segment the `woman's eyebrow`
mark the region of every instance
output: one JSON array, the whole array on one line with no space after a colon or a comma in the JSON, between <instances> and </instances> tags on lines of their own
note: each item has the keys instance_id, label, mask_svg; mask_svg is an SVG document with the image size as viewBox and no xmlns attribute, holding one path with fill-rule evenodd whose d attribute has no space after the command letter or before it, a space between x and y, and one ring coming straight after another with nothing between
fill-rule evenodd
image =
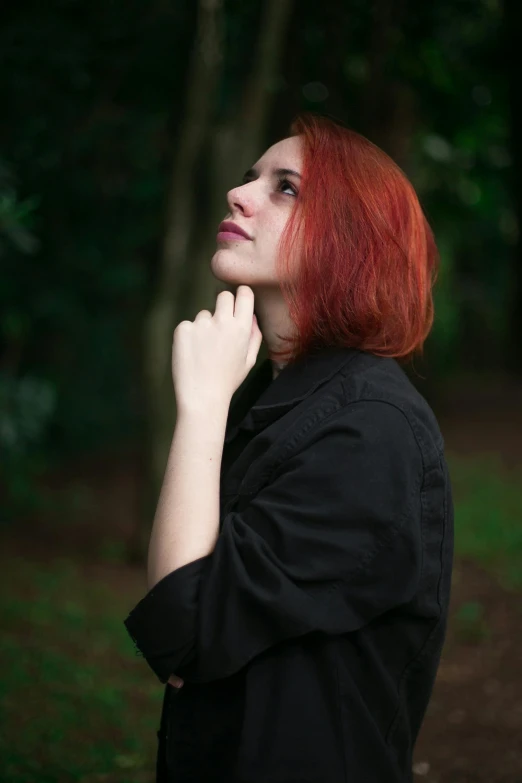
<instances>
[{"instance_id":1,"label":"woman's eyebrow","mask_svg":"<svg viewBox=\"0 0 522 783\"><path fill-rule=\"evenodd\" d=\"M292 175L297 177L301 180L301 174L298 172L290 169L284 168L277 168L272 170L272 175L279 176L283 176ZM259 175L257 169L251 168L244 174L243 179L252 178L250 177L257 178Z\"/></svg>"}]
</instances>

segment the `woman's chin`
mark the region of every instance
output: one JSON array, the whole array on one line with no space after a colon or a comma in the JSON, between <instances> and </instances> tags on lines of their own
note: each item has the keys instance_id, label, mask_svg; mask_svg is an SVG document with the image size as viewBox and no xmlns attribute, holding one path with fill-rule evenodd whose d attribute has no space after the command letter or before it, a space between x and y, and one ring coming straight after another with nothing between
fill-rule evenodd
<instances>
[{"instance_id":1,"label":"woman's chin","mask_svg":"<svg viewBox=\"0 0 522 783\"><path fill-rule=\"evenodd\" d=\"M219 249L212 258L210 266L211 271L214 277L224 283L231 285L249 284L245 279L246 275L242 274L237 264L230 263L230 260L227 261L226 254Z\"/></svg>"}]
</instances>

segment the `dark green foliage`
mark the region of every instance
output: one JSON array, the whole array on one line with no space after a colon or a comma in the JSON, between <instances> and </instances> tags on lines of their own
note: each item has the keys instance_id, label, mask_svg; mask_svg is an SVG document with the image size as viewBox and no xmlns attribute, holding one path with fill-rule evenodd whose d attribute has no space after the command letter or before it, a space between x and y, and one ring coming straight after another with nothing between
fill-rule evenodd
<instances>
[{"instance_id":1,"label":"dark green foliage","mask_svg":"<svg viewBox=\"0 0 522 783\"><path fill-rule=\"evenodd\" d=\"M53 2L41 5L32 0L4 10L0 34L0 83L4 119L0 131L0 247L2 270L0 293L0 451L7 468L3 478L17 502L29 502L31 478L46 462L140 435L142 426L141 347L143 317L158 264L173 151L184 114L187 72L196 28L197 3ZM437 317L427 348L430 376L439 378L461 366L498 368L504 362L517 222L508 183L510 168L508 103L500 3L484 0L419 4L412 0L318 4L307 0L296 5L287 34L281 73L269 89L276 95L268 135L272 139L285 132L293 113L302 108L328 112L366 133L396 157L415 183L438 240L443 264L436 293ZM226 0L222 34L224 69L214 108L216 117L235 117L256 49L263 4ZM195 197L203 219L206 214L203 171L194 171Z\"/></svg>"}]
</instances>

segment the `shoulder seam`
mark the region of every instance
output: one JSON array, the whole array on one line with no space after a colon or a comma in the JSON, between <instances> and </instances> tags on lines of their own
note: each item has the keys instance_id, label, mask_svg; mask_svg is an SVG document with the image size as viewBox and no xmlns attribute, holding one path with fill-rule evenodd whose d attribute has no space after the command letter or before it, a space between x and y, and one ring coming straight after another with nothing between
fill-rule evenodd
<instances>
[{"instance_id":1,"label":"shoulder seam","mask_svg":"<svg viewBox=\"0 0 522 783\"><path fill-rule=\"evenodd\" d=\"M384 399L367 397L358 399L353 401L347 402L345 397L345 401L346 405L353 405L366 402L369 402L388 406L393 408L400 413L407 423L410 430L415 440L420 456L424 473L425 473L426 467L423 452L417 436L409 418L402 408L394 403ZM346 396L346 391L344 388L344 390Z\"/></svg>"}]
</instances>

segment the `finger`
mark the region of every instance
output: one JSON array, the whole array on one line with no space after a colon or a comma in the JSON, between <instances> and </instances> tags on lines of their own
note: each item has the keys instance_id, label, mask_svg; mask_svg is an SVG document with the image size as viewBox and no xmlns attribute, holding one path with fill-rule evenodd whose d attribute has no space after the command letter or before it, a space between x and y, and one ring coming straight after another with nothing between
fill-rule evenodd
<instances>
[{"instance_id":1,"label":"finger","mask_svg":"<svg viewBox=\"0 0 522 783\"><path fill-rule=\"evenodd\" d=\"M249 345L247 351L247 365L254 366L262 343L263 337L262 333L257 323L257 319L254 314L254 317Z\"/></svg>"},{"instance_id":2,"label":"finger","mask_svg":"<svg viewBox=\"0 0 522 783\"><path fill-rule=\"evenodd\" d=\"M227 290L220 292L217 297L216 302L214 316L223 315L233 316L234 310L234 305L235 297L233 293Z\"/></svg>"},{"instance_id":3,"label":"finger","mask_svg":"<svg viewBox=\"0 0 522 783\"><path fill-rule=\"evenodd\" d=\"M243 320L250 324L253 316L255 299L253 290L248 286L244 285L240 285L237 290L235 302L234 316L240 320Z\"/></svg>"},{"instance_id":4,"label":"finger","mask_svg":"<svg viewBox=\"0 0 522 783\"><path fill-rule=\"evenodd\" d=\"M212 314L207 310L201 310L196 316L194 320L197 321L199 320L208 319L212 318Z\"/></svg>"},{"instance_id":5,"label":"finger","mask_svg":"<svg viewBox=\"0 0 522 783\"><path fill-rule=\"evenodd\" d=\"M173 686L178 688L183 686L184 681L176 675L172 675L168 680L169 684Z\"/></svg>"}]
</instances>

